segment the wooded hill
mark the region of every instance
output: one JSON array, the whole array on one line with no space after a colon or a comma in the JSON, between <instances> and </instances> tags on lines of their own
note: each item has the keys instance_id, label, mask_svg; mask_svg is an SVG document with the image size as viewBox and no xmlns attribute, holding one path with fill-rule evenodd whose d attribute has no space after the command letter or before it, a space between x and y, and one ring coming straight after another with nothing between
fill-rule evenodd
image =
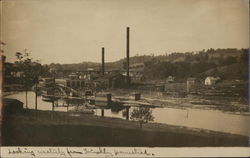
<instances>
[{"instance_id":1,"label":"wooded hill","mask_svg":"<svg viewBox=\"0 0 250 158\"><path fill-rule=\"evenodd\" d=\"M147 79L163 79L169 76L176 76L180 80L184 80L189 77L194 77L203 78L207 76L218 76L224 79L248 79L248 49L209 49L196 52L190 52L180 53L176 52L168 54L156 56L152 55L135 56L130 58L130 64L139 63L145 63L145 68L144 72L143 72ZM75 64L53 64L53 63L48 66L50 68L54 68L58 70L74 71L78 71L87 70L87 68L93 68L96 70L100 70L101 65L100 63L86 62ZM105 70L118 70L125 69L126 65L126 59L124 58L118 61L105 63Z\"/></svg>"}]
</instances>

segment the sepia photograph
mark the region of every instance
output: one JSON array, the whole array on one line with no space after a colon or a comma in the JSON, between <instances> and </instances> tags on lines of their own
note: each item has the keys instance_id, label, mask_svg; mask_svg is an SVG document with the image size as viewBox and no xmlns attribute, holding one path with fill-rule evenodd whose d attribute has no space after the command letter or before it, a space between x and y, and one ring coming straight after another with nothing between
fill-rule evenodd
<instances>
[{"instance_id":1,"label":"sepia photograph","mask_svg":"<svg viewBox=\"0 0 250 158\"><path fill-rule=\"evenodd\" d=\"M1 146L25 146L40 147L44 146L59 147L168 147L249 147L250 124L249 99L249 4L249 0L0 0L1 10L1 28L0 32L1 56ZM32 153L25 149L18 148L14 150L8 150L8 154ZM133 149L132 153L148 155L147 151L140 151ZM70 158L72 153L76 155L77 151L68 152ZM99 148L99 152L107 152Z\"/></svg>"}]
</instances>

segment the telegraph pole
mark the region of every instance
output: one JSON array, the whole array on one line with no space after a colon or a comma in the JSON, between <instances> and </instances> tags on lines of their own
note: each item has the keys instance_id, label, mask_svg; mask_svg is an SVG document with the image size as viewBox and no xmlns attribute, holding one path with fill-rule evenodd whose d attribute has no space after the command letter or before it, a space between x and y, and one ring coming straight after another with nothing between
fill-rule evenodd
<instances>
[{"instance_id":1,"label":"telegraph pole","mask_svg":"<svg viewBox=\"0 0 250 158\"><path fill-rule=\"evenodd\" d=\"M105 67L104 66L104 62L105 58L104 60L105 56L105 49L106 48L102 47L102 75L104 76Z\"/></svg>"},{"instance_id":2,"label":"telegraph pole","mask_svg":"<svg viewBox=\"0 0 250 158\"><path fill-rule=\"evenodd\" d=\"M35 84L35 109L37 112L37 81Z\"/></svg>"},{"instance_id":3,"label":"telegraph pole","mask_svg":"<svg viewBox=\"0 0 250 158\"><path fill-rule=\"evenodd\" d=\"M52 116L54 111L54 107L55 105L54 106L55 99L55 86L56 88L55 83L55 71L53 71L53 78L52 91Z\"/></svg>"},{"instance_id":4,"label":"telegraph pole","mask_svg":"<svg viewBox=\"0 0 250 158\"><path fill-rule=\"evenodd\" d=\"M130 86L130 82L129 69L129 57L130 53L129 55L130 51L129 49L130 45L129 41L130 35L130 29L128 26L126 29L126 48L127 62L126 61L127 65L126 63L127 69L127 74L126 83L128 88Z\"/></svg>"}]
</instances>

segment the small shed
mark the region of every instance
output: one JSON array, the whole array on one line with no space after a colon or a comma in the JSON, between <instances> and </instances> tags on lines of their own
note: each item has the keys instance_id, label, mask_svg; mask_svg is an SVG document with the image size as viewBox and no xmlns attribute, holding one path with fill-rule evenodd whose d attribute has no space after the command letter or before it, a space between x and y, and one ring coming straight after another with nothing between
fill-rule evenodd
<instances>
[{"instance_id":1,"label":"small shed","mask_svg":"<svg viewBox=\"0 0 250 158\"><path fill-rule=\"evenodd\" d=\"M4 104L3 109L4 114L17 113L21 112L23 108L23 102L20 101L16 99L4 98L3 101L3 106Z\"/></svg>"}]
</instances>

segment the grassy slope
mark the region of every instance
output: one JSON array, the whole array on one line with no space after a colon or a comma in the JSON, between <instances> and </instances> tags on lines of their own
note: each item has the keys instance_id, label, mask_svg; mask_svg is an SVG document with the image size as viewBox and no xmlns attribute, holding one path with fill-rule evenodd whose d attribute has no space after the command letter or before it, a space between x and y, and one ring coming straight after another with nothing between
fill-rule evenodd
<instances>
[{"instance_id":1,"label":"grassy slope","mask_svg":"<svg viewBox=\"0 0 250 158\"><path fill-rule=\"evenodd\" d=\"M52 118L50 112L38 112L37 117L33 111L27 111L23 114L5 117L2 128L2 138L3 145L13 146L12 145L52 146L163 146L170 147L193 146L248 146L248 138L243 136L234 135L208 131L197 130L180 127L153 123L144 125L142 130L140 129L138 123L119 119L102 118L94 116L84 115L80 117L76 117L68 116L64 113L55 113Z\"/></svg>"}]
</instances>

